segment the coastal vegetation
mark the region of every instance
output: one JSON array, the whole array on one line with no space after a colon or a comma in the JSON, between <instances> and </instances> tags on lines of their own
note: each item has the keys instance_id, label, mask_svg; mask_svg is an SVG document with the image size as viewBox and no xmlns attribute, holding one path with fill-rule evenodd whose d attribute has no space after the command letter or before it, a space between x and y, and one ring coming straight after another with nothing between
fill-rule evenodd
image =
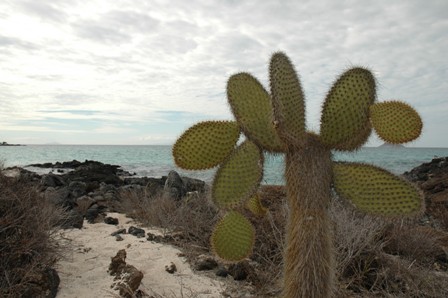
<instances>
[{"instance_id":1,"label":"coastal vegetation","mask_svg":"<svg viewBox=\"0 0 448 298\"><path fill-rule=\"evenodd\" d=\"M43 297L47 295L56 294L59 282L59 278L55 270L54 266L63 252L63 247L59 246L55 238L55 234L61 222L63 222L66 216L62 209L45 200L39 195L38 190L28 183L17 178L5 177L1 172L2 168L0 164L0 297Z\"/></svg>"}]
</instances>

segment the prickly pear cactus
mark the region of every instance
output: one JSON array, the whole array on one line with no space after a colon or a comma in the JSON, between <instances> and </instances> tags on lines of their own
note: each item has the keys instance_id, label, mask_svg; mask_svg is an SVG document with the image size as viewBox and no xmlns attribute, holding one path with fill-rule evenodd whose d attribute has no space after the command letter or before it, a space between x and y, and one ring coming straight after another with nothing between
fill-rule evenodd
<instances>
[{"instance_id":1,"label":"prickly pear cactus","mask_svg":"<svg viewBox=\"0 0 448 298\"><path fill-rule=\"evenodd\" d=\"M263 151L285 154L285 175L288 203L290 210L286 233L287 244L284 255L284 297L328 297L332 294L334 283L334 254L328 209L333 189L339 199L346 201L363 212L389 217L409 216L417 214L423 210L423 201L419 192L410 184L384 169L362 163L332 162L331 150L355 151L365 143L373 130L384 140L391 143L405 143L416 139L422 131L422 122L417 112L407 104L398 101L376 102L376 83L371 71L358 67L347 70L335 81L323 104L320 134L306 131L304 96L299 79L292 64L286 55L280 52L272 56L269 68L270 84L270 93L266 91L259 81L248 73L239 73L230 77L227 86L227 96L236 121L221 122L217 121L202 122L191 127L178 139L173 148L174 161L181 168L198 170L219 166L213 182L212 198L217 205L227 212L218 223L211 238L211 245L217 255L226 260L237 261L250 256L256 232L249 220L240 212L245 208L260 217L267 212L256 193L263 175ZM242 131L247 140L237 144Z\"/></svg>"}]
</instances>

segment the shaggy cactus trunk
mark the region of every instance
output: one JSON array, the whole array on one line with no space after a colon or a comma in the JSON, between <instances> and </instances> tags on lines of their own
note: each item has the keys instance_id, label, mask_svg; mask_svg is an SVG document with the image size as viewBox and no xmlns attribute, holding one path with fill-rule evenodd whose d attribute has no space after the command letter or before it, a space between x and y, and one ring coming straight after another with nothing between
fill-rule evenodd
<instances>
[{"instance_id":1,"label":"shaggy cactus trunk","mask_svg":"<svg viewBox=\"0 0 448 298\"><path fill-rule=\"evenodd\" d=\"M289 210L289 217L286 235L287 246L285 250L284 287L283 297L327 297L331 296L333 284L333 253L332 236L328 211L330 200L330 187L332 174L330 152L319 144L317 140L313 140L311 145L301 149L289 150L286 154L286 167L285 172Z\"/></svg>"}]
</instances>

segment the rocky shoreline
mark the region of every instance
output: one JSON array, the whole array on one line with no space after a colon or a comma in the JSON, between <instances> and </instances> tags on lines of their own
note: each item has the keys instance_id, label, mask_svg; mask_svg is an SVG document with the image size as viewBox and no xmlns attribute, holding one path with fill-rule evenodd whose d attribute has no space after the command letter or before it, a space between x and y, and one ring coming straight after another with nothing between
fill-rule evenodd
<instances>
[{"instance_id":1,"label":"rocky shoreline","mask_svg":"<svg viewBox=\"0 0 448 298\"><path fill-rule=\"evenodd\" d=\"M426 207L425 215L427 218L427 223L436 228L439 228L444 230L448 229L448 157L437 157L428 162L416 167L410 171L404 173L403 177L416 185L424 194Z\"/></svg>"},{"instance_id":2,"label":"rocky shoreline","mask_svg":"<svg viewBox=\"0 0 448 298\"><path fill-rule=\"evenodd\" d=\"M187 177L182 177L175 171L170 171L167 175L160 178L144 177L137 177L133 174L123 170L117 165L106 164L96 161L87 160L83 162L75 160L67 162L60 162L28 165L27 167L45 168L51 170L50 173L41 175L23 168L15 167L5 169L4 174L11 176L15 176L27 183L36 186L43 197L56 205L64 208L70 215L70 220L64 223L63 228L82 228L84 218L93 223L98 216L106 212L117 212L120 200L119 193L125 190L144 190L154 195L168 196L174 200L178 200L193 192L203 193L206 188L205 182L201 180Z\"/></svg>"},{"instance_id":3,"label":"rocky shoreline","mask_svg":"<svg viewBox=\"0 0 448 298\"><path fill-rule=\"evenodd\" d=\"M138 177L133 173L125 171L118 165L105 164L97 161L87 160L83 162L75 160L63 162L32 164L25 167L48 169L50 173L41 175L20 167L13 167L3 170L4 175L17 177L27 183L36 186L42 196L51 202L66 209L71 219L64 223L64 228L82 228L84 218L93 223L99 215L108 212L119 212L120 192L128 190L144 191L152 195L166 196L175 200L179 200L193 193L203 193L209 187L203 180L186 177L182 177L175 171L171 171L165 176L159 178L147 177ZM434 227L448 226L448 157L438 157L407 172L403 173L402 177L416 185L424 194L426 206L424 221Z\"/></svg>"}]
</instances>

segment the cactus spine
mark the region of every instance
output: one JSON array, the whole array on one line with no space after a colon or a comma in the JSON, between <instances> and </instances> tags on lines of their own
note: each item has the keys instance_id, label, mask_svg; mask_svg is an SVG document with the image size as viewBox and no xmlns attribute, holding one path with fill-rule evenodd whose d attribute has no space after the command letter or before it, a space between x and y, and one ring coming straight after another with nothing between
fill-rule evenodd
<instances>
[{"instance_id":1,"label":"cactus spine","mask_svg":"<svg viewBox=\"0 0 448 298\"><path fill-rule=\"evenodd\" d=\"M202 169L220 164L213 185L212 198L218 206L227 212L217 225L211 239L212 247L217 255L224 259L235 261L245 258L250 254L254 241L254 230L241 211L244 207L259 217L266 212L256 193L262 177L263 151L285 154L285 175L289 215L286 231L286 248L284 254L284 278L283 297L331 297L334 287L334 253L328 210L333 188L339 199L346 201L363 212L392 217L415 215L423 210L423 201L419 192L411 185L391 173L373 166L356 163L338 163L331 160L331 150L355 151L367 141L373 128L381 138L394 143L410 142L421 134L422 123L418 113L406 104L395 101L376 103L376 86L374 77L369 70L362 68L353 68L343 73L330 90L323 104L320 135L306 130L304 97L298 77L291 62L284 53L274 53L269 67L271 93L267 92L257 79L247 73L239 73L230 77L227 86L227 96L237 122L204 122L191 127L176 142L173 148L174 158L178 166L190 169ZM246 141L237 146L240 130L246 135Z\"/></svg>"}]
</instances>

